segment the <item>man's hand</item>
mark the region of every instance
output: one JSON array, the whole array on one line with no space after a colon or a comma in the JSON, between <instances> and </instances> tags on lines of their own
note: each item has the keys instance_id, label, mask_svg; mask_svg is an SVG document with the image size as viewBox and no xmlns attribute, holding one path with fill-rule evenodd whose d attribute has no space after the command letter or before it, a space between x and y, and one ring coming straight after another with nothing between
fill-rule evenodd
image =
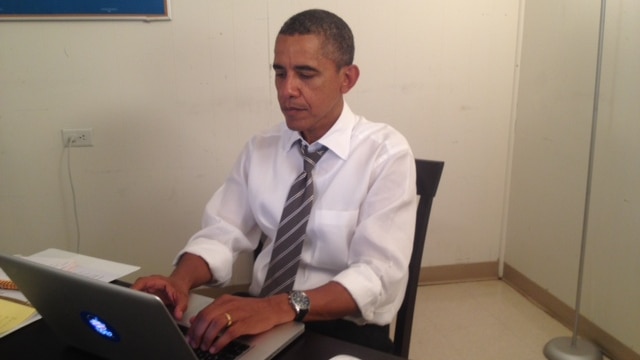
<instances>
[{"instance_id":1,"label":"man's hand","mask_svg":"<svg viewBox=\"0 0 640 360\"><path fill-rule=\"evenodd\" d=\"M181 320L188 304L189 294L189 289L180 284L172 278L159 275L151 275L153 276L144 277L137 279L131 287L133 289L149 293L157 296L162 300L164 304L173 309L173 315L177 320Z\"/></svg>"},{"instance_id":2,"label":"man's hand","mask_svg":"<svg viewBox=\"0 0 640 360\"><path fill-rule=\"evenodd\" d=\"M190 320L191 324L187 337L191 346L213 353L217 352L233 340L243 335L252 335L261 333L283 323L294 320L295 314L288 302L288 294L280 294L267 298L250 298L227 295L223 295L215 300L212 304L200 311L197 316Z\"/></svg>"},{"instance_id":3,"label":"man's hand","mask_svg":"<svg viewBox=\"0 0 640 360\"><path fill-rule=\"evenodd\" d=\"M173 307L173 314L176 319L181 320L188 305L189 293L190 289L211 281L212 277L207 264L201 257L188 253L184 253L181 257L176 267L170 277L156 275L140 278L133 284L132 288L153 294L159 297L168 306Z\"/></svg>"}]
</instances>

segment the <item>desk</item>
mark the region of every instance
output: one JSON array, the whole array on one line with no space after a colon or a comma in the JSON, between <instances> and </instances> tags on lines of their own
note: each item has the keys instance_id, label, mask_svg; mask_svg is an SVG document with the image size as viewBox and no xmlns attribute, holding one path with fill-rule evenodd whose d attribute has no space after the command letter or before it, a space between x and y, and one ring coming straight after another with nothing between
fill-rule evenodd
<instances>
[{"instance_id":1,"label":"desk","mask_svg":"<svg viewBox=\"0 0 640 360\"><path fill-rule=\"evenodd\" d=\"M40 359L63 360L96 360L95 356L71 347L60 341L43 320L39 320L19 330L0 339L0 352L2 359ZM401 358L364 347L335 339L307 331L274 358L278 360L326 360L338 354L347 354L365 360L400 360Z\"/></svg>"}]
</instances>

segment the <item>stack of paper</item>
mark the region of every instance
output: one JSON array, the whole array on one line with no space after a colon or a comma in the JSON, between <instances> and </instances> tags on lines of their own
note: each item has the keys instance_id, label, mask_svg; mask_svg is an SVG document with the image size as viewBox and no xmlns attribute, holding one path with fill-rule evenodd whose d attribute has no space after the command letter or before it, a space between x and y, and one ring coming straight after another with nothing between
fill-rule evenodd
<instances>
[{"instance_id":1,"label":"stack of paper","mask_svg":"<svg viewBox=\"0 0 640 360\"><path fill-rule=\"evenodd\" d=\"M22 303L16 300L11 300L3 298L0 298L0 338L40 318L40 317L34 308L28 305L28 303Z\"/></svg>"}]
</instances>

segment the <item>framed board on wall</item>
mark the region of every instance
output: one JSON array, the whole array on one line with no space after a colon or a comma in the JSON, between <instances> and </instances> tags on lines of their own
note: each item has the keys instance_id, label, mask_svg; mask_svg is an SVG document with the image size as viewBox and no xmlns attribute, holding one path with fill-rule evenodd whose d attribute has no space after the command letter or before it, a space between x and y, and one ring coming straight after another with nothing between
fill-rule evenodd
<instances>
[{"instance_id":1,"label":"framed board on wall","mask_svg":"<svg viewBox=\"0 0 640 360\"><path fill-rule=\"evenodd\" d=\"M148 20L170 20L170 11L169 0L0 0L0 20Z\"/></svg>"}]
</instances>

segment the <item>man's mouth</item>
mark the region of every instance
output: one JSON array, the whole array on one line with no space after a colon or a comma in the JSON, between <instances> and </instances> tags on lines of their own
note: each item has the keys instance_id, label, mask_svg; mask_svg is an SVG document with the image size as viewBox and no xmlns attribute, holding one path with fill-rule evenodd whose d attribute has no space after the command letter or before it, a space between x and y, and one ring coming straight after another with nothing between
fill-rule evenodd
<instances>
[{"instance_id":1,"label":"man's mouth","mask_svg":"<svg viewBox=\"0 0 640 360\"><path fill-rule=\"evenodd\" d=\"M306 110L305 108L292 106L286 106L288 107L283 107L282 110L284 113L293 114L302 112Z\"/></svg>"}]
</instances>

